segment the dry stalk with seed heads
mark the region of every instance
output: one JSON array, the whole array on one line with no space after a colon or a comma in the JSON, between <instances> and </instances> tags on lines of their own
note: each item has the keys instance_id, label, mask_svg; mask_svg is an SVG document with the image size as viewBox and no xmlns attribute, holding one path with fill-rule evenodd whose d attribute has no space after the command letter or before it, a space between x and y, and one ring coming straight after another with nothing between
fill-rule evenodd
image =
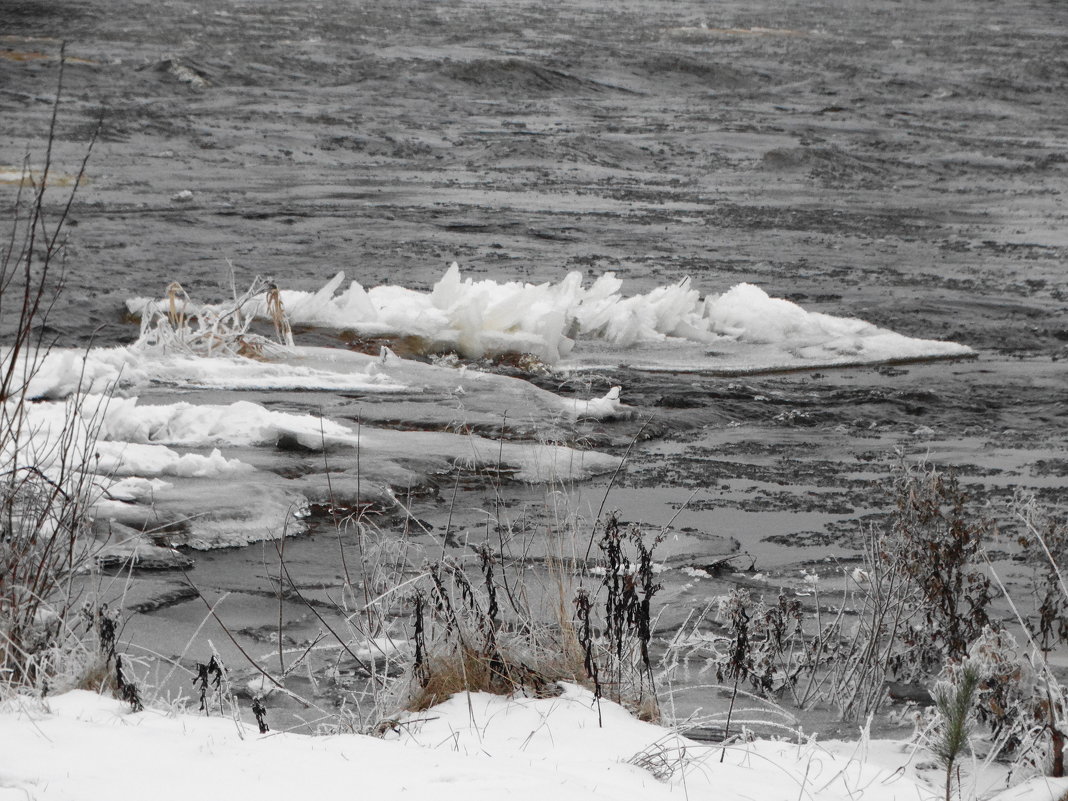
<instances>
[{"instance_id":1,"label":"dry stalk with seed heads","mask_svg":"<svg viewBox=\"0 0 1068 801\"><path fill-rule=\"evenodd\" d=\"M168 284L162 309L157 303L150 304L142 311L140 336L137 344L143 348L157 348L206 357L215 356L236 356L254 359L265 359L294 346L291 326L278 289L270 280L257 277L247 291L226 304L196 306L179 282ZM272 322L276 336L274 340L251 331L257 303L262 303L267 316Z\"/></svg>"}]
</instances>

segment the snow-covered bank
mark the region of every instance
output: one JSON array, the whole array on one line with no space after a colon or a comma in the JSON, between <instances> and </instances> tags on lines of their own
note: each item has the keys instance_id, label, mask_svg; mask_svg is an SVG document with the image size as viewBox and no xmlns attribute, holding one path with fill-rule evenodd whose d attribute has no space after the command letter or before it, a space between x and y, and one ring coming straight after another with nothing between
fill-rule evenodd
<instances>
[{"instance_id":1,"label":"snow-covered bank","mask_svg":"<svg viewBox=\"0 0 1068 801\"><path fill-rule=\"evenodd\" d=\"M402 335L423 338L431 348L455 350L468 358L510 352L532 353L550 364L581 357L585 347L575 340L593 341L616 351L674 341L683 346L697 344L716 352L721 344L737 343L755 348L749 369L872 363L892 360L962 356L972 351L955 343L904 337L861 320L811 312L787 300L772 297L755 285L741 283L721 294L701 295L687 279L640 294L624 295L620 278L605 272L586 288L581 273L571 272L558 283L529 284L524 282L464 279L454 262L429 293L388 284L367 289L355 280L345 286L345 275L340 272L317 292L282 290L281 296L291 322L355 331L364 336ZM147 308L164 309L167 302L137 297L126 302L131 313L140 314ZM250 302L249 313L269 317L266 301L262 297ZM776 359L765 365L767 346L773 346ZM195 316L198 306L184 306L181 312ZM617 361L634 362L624 354L616 354ZM700 360L715 369L715 359Z\"/></svg>"},{"instance_id":2,"label":"snow-covered bank","mask_svg":"<svg viewBox=\"0 0 1068 801\"><path fill-rule=\"evenodd\" d=\"M915 801L938 798L940 791L917 774L911 749L900 742L838 743L759 741L730 746L721 764L721 748L691 742L662 727L638 721L616 705L602 700L599 726L597 704L587 691L569 686L560 698L511 700L483 694L463 695L413 717L384 739L351 734L319 737L281 733L257 734L255 727L226 718L152 710L132 714L123 703L79 690L41 702L11 698L0 708L0 736L5 758L0 775L0 799L76 801L249 797L264 801L351 795L377 799L406 797L444 801L506 798L522 801L610 799L735 799L835 801ZM1066 780L1035 780L996 796L1002 801L1052 801L1068 787ZM659 779L640 764L663 769Z\"/></svg>"}]
</instances>

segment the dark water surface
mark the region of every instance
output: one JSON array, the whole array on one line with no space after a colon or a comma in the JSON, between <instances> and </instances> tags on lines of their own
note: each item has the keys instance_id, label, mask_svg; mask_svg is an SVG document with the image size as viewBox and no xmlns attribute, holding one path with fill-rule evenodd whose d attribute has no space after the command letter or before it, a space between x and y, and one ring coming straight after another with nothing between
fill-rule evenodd
<instances>
[{"instance_id":1,"label":"dark water surface","mask_svg":"<svg viewBox=\"0 0 1068 801\"><path fill-rule=\"evenodd\" d=\"M69 54L56 142L57 162L72 173L99 118L102 127L69 228L67 285L51 324L67 342L127 343L137 332L123 317L125 297L157 294L177 279L197 298L219 299L229 292L228 259L240 285L263 273L292 288L317 288L340 268L363 283L429 287L451 259L476 278L557 280L570 270L619 273L632 293L690 276L702 292L719 292L746 280L813 310L865 319L908 335L958 340L979 352L976 360L729 379L620 371L538 379L555 391L600 392L618 382L639 419L580 427L578 436L619 454L651 417L606 506L657 528L679 513L663 558L670 567L693 565L740 549L787 587L805 563L854 554L867 524L879 522L889 507L887 479L899 453L953 467L979 503L1002 515L1018 487L1063 510L1068 501L1068 5L1056 0L988 3L962 0L783 3L601 2L171 2L6 0L0 10L0 163L40 162L48 125L60 39ZM199 555L193 576L206 594L233 593L222 606L253 649L256 627L277 622L269 546ZM199 601L180 598L132 621L130 630L176 656L205 612ZM323 588L338 578L336 542L326 528L287 546L295 578ZM668 583L667 629L725 586L676 578ZM476 483L459 489L456 547L482 529L487 491ZM131 605L174 591L182 579L163 575L136 580ZM297 602L287 608L294 643L305 640L320 624ZM446 525L440 496L412 510L440 531ZM587 510L600 505L605 482L578 491ZM512 487L510 500L539 502L526 488ZM5 206L16 187L0 185Z\"/></svg>"}]
</instances>

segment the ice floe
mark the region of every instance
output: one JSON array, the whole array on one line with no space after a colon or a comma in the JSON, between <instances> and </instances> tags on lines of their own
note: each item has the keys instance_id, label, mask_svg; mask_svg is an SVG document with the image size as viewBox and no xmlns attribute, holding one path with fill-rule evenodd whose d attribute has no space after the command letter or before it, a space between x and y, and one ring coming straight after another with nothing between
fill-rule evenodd
<instances>
[{"instance_id":1,"label":"ice floe","mask_svg":"<svg viewBox=\"0 0 1068 801\"><path fill-rule=\"evenodd\" d=\"M132 392L151 386L171 386L184 388L334 391L349 391L387 393L405 391L405 385L393 383L387 375L382 375L371 358L362 362L360 368L341 371L317 364L301 349L286 349L279 356L268 359L255 359L229 355L205 357L136 344L131 346L82 350L52 349L35 368L27 383L27 396L36 399L61 399L77 393L99 393L116 390Z\"/></svg>"},{"instance_id":2,"label":"ice floe","mask_svg":"<svg viewBox=\"0 0 1068 801\"><path fill-rule=\"evenodd\" d=\"M674 340L689 354L707 355L686 345L710 346L712 358L690 359L689 368L714 370L720 345L776 346L774 351L758 347L751 351L749 370L967 355L971 349L954 343L904 337L860 320L810 312L787 300L769 297L761 288L743 282L720 294L703 295L686 279L639 294L624 295L621 280L612 273L603 274L586 287L579 272L568 273L559 283L537 283L465 279L454 262L428 293L388 284L366 290L357 280L347 283L340 272L317 292L282 290L281 297L292 323L352 330L364 336L402 335L423 338L432 350L452 349L469 358L511 352L531 353L551 364L566 363L570 357L580 363L588 340L623 351ZM126 304L132 313L164 308L165 302L136 297ZM268 317L267 302L261 296L251 301L247 313ZM636 364L626 353L616 353L617 361ZM197 306L182 307L185 314L196 315Z\"/></svg>"},{"instance_id":3,"label":"ice floe","mask_svg":"<svg viewBox=\"0 0 1068 801\"><path fill-rule=\"evenodd\" d=\"M370 396L419 396L429 393L452 397L467 409L501 414L510 412L513 419L532 416L540 419L548 417L611 419L629 414L616 388L599 398L585 399L564 398L522 380L460 365L453 367L400 358L384 347L376 356L335 348L294 346L261 359L224 355L208 357L176 353L135 344L127 347L91 349L87 351L56 349L45 356L28 379L28 398L58 400L78 394L94 394L114 391L134 395L156 386L189 389L346 392Z\"/></svg>"}]
</instances>

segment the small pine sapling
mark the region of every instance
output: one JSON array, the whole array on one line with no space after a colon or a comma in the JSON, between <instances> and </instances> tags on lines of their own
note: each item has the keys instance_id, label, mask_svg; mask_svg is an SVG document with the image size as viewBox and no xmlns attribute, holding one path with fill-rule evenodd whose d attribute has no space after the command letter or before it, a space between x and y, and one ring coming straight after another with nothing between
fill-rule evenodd
<instances>
[{"instance_id":1,"label":"small pine sapling","mask_svg":"<svg viewBox=\"0 0 1068 801\"><path fill-rule=\"evenodd\" d=\"M953 684L944 684L935 690L934 696L939 718L939 725L931 750L945 770L945 801L951 801L954 768L968 744L971 728L971 721L974 698L980 679L979 672L970 666L964 666Z\"/></svg>"}]
</instances>

